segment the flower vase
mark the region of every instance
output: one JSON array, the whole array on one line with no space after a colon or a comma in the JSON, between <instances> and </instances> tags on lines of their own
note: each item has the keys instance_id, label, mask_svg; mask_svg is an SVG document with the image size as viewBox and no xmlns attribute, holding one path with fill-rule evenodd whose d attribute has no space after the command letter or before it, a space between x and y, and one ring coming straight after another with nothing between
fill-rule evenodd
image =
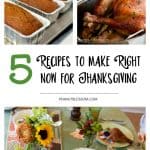
<instances>
[{"instance_id":1,"label":"flower vase","mask_svg":"<svg viewBox=\"0 0 150 150\"><path fill-rule=\"evenodd\" d=\"M93 135L88 135L90 136L85 136L84 139L85 144L87 148L92 147L93 147L94 139L95 141L95 136Z\"/></svg>"},{"instance_id":2,"label":"flower vase","mask_svg":"<svg viewBox=\"0 0 150 150\"><path fill-rule=\"evenodd\" d=\"M25 145L24 149L29 150L34 150L32 149L36 150L44 150L44 149L42 149L42 148L39 144L35 143L30 143L26 145ZM48 150L46 148L45 150Z\"/></svg>"},{"instance_id":3,"label":"flower vase","mask_svg":"<svg viewBox=\"0 0 150 150\"><path fill-rule=\"evenodd\" d=\"M34 150L48 150L48 148L43 147L36 143L33 144Z\"/></svg>"}]
</instances>

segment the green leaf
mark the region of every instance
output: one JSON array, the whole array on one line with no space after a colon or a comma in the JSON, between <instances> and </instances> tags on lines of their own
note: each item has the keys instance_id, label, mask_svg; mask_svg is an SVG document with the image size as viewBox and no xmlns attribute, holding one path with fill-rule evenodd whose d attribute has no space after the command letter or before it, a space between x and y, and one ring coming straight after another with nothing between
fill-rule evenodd
<instances>
[{"instance_id":1,"label":"green leaf","mask_svg":"<svg viewBox=\"0 0 150 150\"><path fill-rule=\"evenodd\" d=\"M89 114L87 111L85 114L86 120L89 120L90 119Z\"/></svg>"},{"instance_id":2,"label":"green leaf","mask_svg":"<svg viewBox=\"0 0 150 150\"><path fill-rule=\"evenodd\" d=\"M48 113L47 109L41 107L37 108L33 107L35 108L32 108L33 115L31 116L26 116L26 118L25 118L27 123L33 126L39 125L44 123L49 124L53 123L49 120L44 118L43 117L43 116L48 114Z\"/></svg>"},{"instance_id":3,"label":"green leaf","mask_svg":"<svg viewBox=\"0 0 150 150\"><path fill-rule=\"evenodd\" d=\"M39 117L48 113L47 109L41 107L37 108L33 107L35 108L32 108L33 116L38 117Z\"/></svg>"},{"instance_id":4,"label":"green leaf","mask_svg":"<svg viewBox=\"0 0 150 150\"><path fill-rule=\"evenodd\" d=\"M82 129L82 123L78 121L76 121L77 127L77 128Z\"/></svg>"}]
</instances>

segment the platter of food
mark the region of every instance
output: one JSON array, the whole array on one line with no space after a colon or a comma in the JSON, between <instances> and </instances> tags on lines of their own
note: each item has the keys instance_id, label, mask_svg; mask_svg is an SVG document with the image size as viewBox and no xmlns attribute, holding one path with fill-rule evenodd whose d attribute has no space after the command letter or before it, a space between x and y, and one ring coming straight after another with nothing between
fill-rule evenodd
<instances>
[{"instance_id":1,"label":"platter of food","mask_svg":"<svg viewBox=\"0 0 150 150\"><path fill-rule=\"evenodd\" d=\"M97 134L96 140L102 144L107 145L111 145L111 147L118 147L116 148L126 147L130 145L134 140L134 137L132 132L126 127L122 125L116 123L108 122L103 122L105 123L101 123L103 130L98 133Z\"/></svg>"},{"instance_id":2,"label":"platter of food","mask_svg":"<svg viewBox=\"0 0 150 150\"><path fill-rule=\"evenodd\" d=\"M140 1L132 0L124 0L126 1L118 0L80 0L78 3L78 9L77 14L78 18L77 22L78 30L78 43L81 44L126 44L130 43L131 44L144 44L145 42L145 34L146 26L145 22L146 18L145 0L138 0ZM143 37L140 40L139 37Z\"/></svg>"}]
</instances>

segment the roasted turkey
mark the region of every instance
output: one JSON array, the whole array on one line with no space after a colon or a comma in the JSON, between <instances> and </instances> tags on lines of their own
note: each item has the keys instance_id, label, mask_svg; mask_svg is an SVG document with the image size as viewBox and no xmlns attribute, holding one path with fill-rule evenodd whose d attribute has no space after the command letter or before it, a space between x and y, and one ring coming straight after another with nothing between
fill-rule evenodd
<instances>
[{"instance_id":1,"label":"roasted turkey","mask_svg":"<svg viewBox=\"0 0 150 150\"><path fill-rule=\"evenodd\" d=\"M94 14L97 15L101 16L105 15L107 11L111 10L112 6L111 8L113 1L114 0L98 0L94 8Z\"/></svg>"},{"instance_id":2,"label":"roasted turkey","mask_svg":"<svg viewBox=\"0 0 150 150\"><path fill-rule=\"evenodd\" d=\"M132 143L132 140L128 139L118 128L112 128L110 131L110 136L107 138L110 139L114 142L127 143L125 142L129 143Z\"/></svg>"},{"instance_id":3,"label":"roasted turkey","mask_svg":"<svg viewBox=\"0 0 150 150\"><path fill-rule=\"evenodd\" d=\"M89 13L91 12L86 12L84 15L84 24L86 21L86 26L88 23L88 27L93 25L94 23L99 24L105 24L114 29L119 33L120 33L127 36L136 32L142 29L145 29L145 19L146 15L145 8L145 0L99 0L95 6L94 9L93 14ZM104 17L104 14L108 11L112 10L112 16L110 17Z\"/></svg>"}]
</instances>

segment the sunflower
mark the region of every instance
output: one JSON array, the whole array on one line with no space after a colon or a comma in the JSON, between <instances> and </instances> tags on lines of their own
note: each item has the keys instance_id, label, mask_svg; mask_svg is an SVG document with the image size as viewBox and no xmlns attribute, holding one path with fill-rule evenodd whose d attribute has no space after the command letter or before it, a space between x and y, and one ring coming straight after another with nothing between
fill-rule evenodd
<instances>
[{"instance_id":1,"label":"sunflower","mask_svg":"<svg viewBox=\"0 0 150 150\"><path fill-rule=\"evenodd\" d=\"M50 145L53 139L54 135L53 130L51 125L45 124L43 124L36 127L36 135L35 136L37 140L42 146L46 147Z\"/></svg>"}]
</instances>

